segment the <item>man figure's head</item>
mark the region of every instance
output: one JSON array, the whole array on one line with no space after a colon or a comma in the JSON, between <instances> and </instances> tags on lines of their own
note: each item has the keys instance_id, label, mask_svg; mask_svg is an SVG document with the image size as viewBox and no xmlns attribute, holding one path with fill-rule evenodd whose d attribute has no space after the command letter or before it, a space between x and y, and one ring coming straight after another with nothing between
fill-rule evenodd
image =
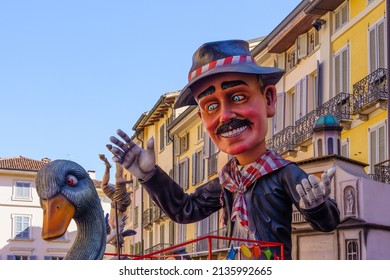
<instances>
[{"instance_id":1,"label":"man figure's head","mask_svg":"<svg viewBox=\"0 0 390 280\"><path fill-rule=\"evenodd\" d=\"M275 85L283 75L283 70L276 68L258 66L251 55L247 42L239 40L231 40L207 43L203 45L194 53L193 62L189 75L189 82L179 96L174 108L190 105L198 105L200 114L206 130L219 149L231 155L235 155L240 164L247 164L255 160L266 151L265 139L267 132L267 119L275 114L276 90Z\"/></svg>"}]
</instances>

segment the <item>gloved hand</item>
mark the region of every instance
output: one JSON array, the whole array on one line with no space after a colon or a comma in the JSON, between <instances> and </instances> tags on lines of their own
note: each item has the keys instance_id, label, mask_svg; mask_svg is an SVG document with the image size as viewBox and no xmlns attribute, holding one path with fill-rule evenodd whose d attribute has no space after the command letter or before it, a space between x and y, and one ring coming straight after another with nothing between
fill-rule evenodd
<instances>
[{"instance_id":1,"label":"gloved hand","mask_svg":"<svg viewBox=\"0 0 390 280\"><path fill-rule=\"evenodd\" d=\"M109 144L105 146L114 154L113 161L120 164L133 175L139 179L145 181L151 178L155 171L155 162L154 143L154 139L151 137L147 143L147 148L146 150L136 145L126 133L119 129L118 128L117 133L124 141L120 140L114 136L110 136L110 140L116 147Z\"/></svg>"},{"instance_id":2,"label":"gloved hand","mask_svg":"<svg viewBox=\"0 0 390 280\"><path fill-rule=\"evenodd\" d=\"M296 185L296 189L300 197L300 202L299 204L302 209L311 209L316 207L323 203L329 196L331 192L331 187L330 183L335 173L336 169L333 165L328 171L323 173L321 177L322 181L320 183L317 178L317 177L313 175L309 175L307 179L303 179L300 184Z\"/></svg>"}]
</instances>

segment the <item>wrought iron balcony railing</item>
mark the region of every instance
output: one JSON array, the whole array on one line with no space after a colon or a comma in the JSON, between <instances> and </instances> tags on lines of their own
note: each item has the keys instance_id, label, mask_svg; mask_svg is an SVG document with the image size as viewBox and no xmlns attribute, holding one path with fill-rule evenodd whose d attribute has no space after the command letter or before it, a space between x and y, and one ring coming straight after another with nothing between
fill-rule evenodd
<instances>
[{"instance_id":1,"label":"wrought iron balcony railing","mask_svg":"<svg viewBox=\"0 0 390 280\"><path fill-rule=\"evenodd\" d=\"M374 170L373 179L377 181L385 183L390 184L390 160L387 160L377 164L374 166Z\"/></svg>"},{"instance_id":2,"label":"wrought iron balcony railing","mask_svg":"<svg viewBox=\"0 0 390 280\"><path fill-rule=\"evenodd\" d=\"M272 149L279 153L282 153L289 150L294 150L295 148L295 137L294 126L289 126L275 134L272 138L268 140L266 144L268 149Z\"/></svg>"},{"instance_id":3,"label":"wrought iron balcony railing","mask_svg":"<svg viewBox=\"0 0 390 280\"><path fill-rule=\"evenodd\" d=\"M296 144L302 143L311 137L314 125L317 118L317 112L315 109L295 122L295 134Z\"/></svg>"},{"instance_id":4,"label":"wrought iron balcony railing","mask_svg":"<svg viewBox=\"0 0 390 280\"><path fill-rule=\"evenodd\" d=\"M142 226L146 229L150 229L152 225L152 208L148 208L143 212L142 219Z\"/></svg>"},{"instance_id":5,"label":"wrought iron balcony railing","mask_svg":"<svg viewBox=\"0 0 390 280\"><path fill-rule=\"evenodd\" d=\"M369 107L381 100L388 100L387 85L387 69L379 68L366 77L361 80L353 85L353 113L356 114L364 108Z\"/></svg>"}]
</instances>

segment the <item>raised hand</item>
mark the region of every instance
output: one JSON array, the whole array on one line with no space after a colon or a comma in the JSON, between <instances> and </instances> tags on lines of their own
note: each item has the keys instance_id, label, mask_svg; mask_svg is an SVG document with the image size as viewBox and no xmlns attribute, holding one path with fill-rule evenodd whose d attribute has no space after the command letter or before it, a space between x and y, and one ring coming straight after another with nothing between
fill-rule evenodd
<instances>
[{"instance_id":1,"label":"raised hand","mask_svg":"<svg viewBox=\"0 0 390 280\"><path fill-rule=\"evenodd\" d=\"M316 207L323 203L329 196L331 192L331 188L330 183L335 173L336 169L333 165L328 171L323 173L321 177L321 182L318 181L317 177L313 175L309 175L307 179L303 179L300 184L296 185L296 189L300 197L300 207L303 209L311 209Z\"/></svg>"},{"instance_id":2,"label":"raised hand","mask_svg":"<svg viewBox=\"0 0 390 280\"><path fill-rule=\"evenodd\" d=\"M115 146L109 144L105 146L111 151L114 156L113 161L120 164L127 170L139 179L143 180L147 180L151 178L154 173L155 169L154 139L152 137L147 143L147 149L143 149L135 144L131 139L126 133L119 129L118 128L117 133L123 140L120 140L114 136L110 136L110 140Z\"/></svg>"}]
</instances>

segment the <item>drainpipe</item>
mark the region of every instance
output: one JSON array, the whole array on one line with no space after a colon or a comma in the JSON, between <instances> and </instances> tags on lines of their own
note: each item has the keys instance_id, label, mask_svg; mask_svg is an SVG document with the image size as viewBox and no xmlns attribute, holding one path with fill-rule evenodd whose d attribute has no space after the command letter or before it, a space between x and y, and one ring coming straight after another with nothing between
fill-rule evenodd
<instances>
[{"instance_id":1,"label":"drainpipe","mask_svg":"<svg viewBox=\"0 0 390 280\"><path fill-rule=\"evenodd\" d=\"M171 140L172 144L172 172L173 180L175 177L175 167L174 169L175 163L175 137L172 137L172 135L170 135L167 128L166 129L166 133L168 134L168 138ZM163 102L164 104L172 110L172 122L174 119L174 110L173 106L167 103L166 102L164 97ZM173 238L174 239L175 235L175 228L173 225L173 230L172 234ZM170 236L170 227L168 223L168 239ZM171 247L174 243L174 240L173 240L172 244L170 244ZM169 239L168 241L170 241Z\"/></svg>"},{"instance_id":2,"label":"drainpipe","mask_svg":"<svg viewBox=\"0 0 390 280\"><path fill-rule=\"evenodd\" d=\"M144 203L143 200L143 193L144 191L142 187L141 190L141 212L140 210L141 215L138 215L141 217L141 221L140 225L141 229L141 255L144 255L144 242L143 231L144 231L142 222L143 222ZM139 138L140 132L138 129L136 132L136 139L140 141L141 143L141 148L144 149L144 143L143 139Z\"/></svg>"},{"instance_id":3,"label":"drainpipe","mask_svg":"<svg viewBox=\"0 0 390 280\"><path fill-rule=\"evenodd\" d=\"M388 102L387 111L387 141L388 145L387 150L387 159L389 159L390 153L390 102L390 92L389 88L390 82L390 35L390 0L386 0L386 15L387 43L387 87L388 97L387 104Z\"/></svg>"}]
</instances>

